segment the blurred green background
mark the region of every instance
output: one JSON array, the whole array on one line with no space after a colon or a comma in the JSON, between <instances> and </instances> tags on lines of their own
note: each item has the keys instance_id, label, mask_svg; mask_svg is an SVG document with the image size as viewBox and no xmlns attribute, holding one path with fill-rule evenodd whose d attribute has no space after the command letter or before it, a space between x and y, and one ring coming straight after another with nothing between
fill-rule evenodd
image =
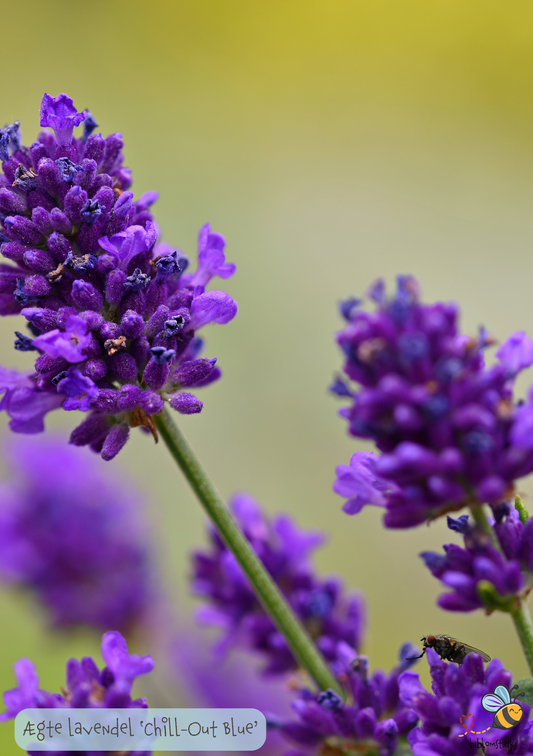
<instances>
[{"instance_id":1,"label":"blurred green background","mask_svg":"<svg viewBox=\"0 0 533 756\"><path fill-rule=\"evenodd\" d=\"M241 306L233 323L208 330L206 356L217 356L225 378L202 394L204 413L181 423L223 495L243 489L257 497L270 512L289 511L306 527L326 531L330 540L316 561L323 573L341 573L347 585L366 594L369 616L366 650L374 667L391 668L401 643L432 633L449 633L498 657L520 678L527 670L508 618L445 614L434 605L440 588L416 555L455 539L440 523L408 532L383 531L380 511L370 508L352 519L341 513L341 501L331 490L335 467L364 445L347 437L336 400L325 391L341 360L332 336L341 325L336 302L350 294L361 294L376 277L412 273L419 277L426 300L454 300L461 303L463 330L473 334L482 323L501 339L521 328L533 335L532 281L533 201L533 8L529 2L411 1L252 2L101 0L24 0L3 5L1 124L20 120L26 145L36 138L41 94L68 92L79 109L89 107L104 134L122 131L136 196L152 188L161 193L155 212L164 239L194 258L198 228L207 221L228 240L227 259L238 264L238 274L224 285ZM165 579L181 622L189 623L195 602L187 594L188 553L203 540L203 515L163 446L136 433L110 469L131 477L146 494ZM89 633L58 637L44 633L45 619L30 600L0 591L0 690L13 687L12 663L23 655L36 660L44 689L58 690L64 679L64 664L69 655L98 654L99 640ZM12 339L19 320L5 318L1 324L2 365L29 368L31 357L13 352ZM21 753L12 740L12 724L0 726L0 751L7 756ZM48 425L69 430L81 418L57 412ZM158 648L139 647L163 665ZM526 480L521 487L530 499L533 485Z\"/></svg>"}]
</instances>

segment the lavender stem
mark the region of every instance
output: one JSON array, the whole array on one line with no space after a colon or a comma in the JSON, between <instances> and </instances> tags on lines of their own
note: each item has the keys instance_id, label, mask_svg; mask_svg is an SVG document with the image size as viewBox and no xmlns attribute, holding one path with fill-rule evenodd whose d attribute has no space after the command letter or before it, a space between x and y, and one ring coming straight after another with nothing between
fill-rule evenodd
<instances>
[{"instance_id":1,"label":"lavender stem","mask_svg":"<svg viewBox=\"0 0 533 756\"><path fill-rule=\"evenodd\" d=\"M533 676L533 625L530 613L525 599L519 599L517 608L510 612L527 661L528 663L531 675Z\"/></svg>"},{"instance_id":2,"label":"lavender stem","mask_svg":"<svg viewBox=\"0 0 533 756\"><path fill-rule=\"evenodd\" d=\"M228 511L220 495L214 487L189 444L166 409L155 417L157 427L170 452L187 479L197 497L228 547L247 576L264 608L286 640L292 652L302 667L306 669L322 692L330 688L342 694L342 690L329 669L325 660L302 625L293 612Z\"/></svg>"},{"instance_id":3,"label":"lavender stem","mask_svg":"<svg viewBox=\"0 0 533 756\"><path fill-rule=\"evenodd\" d=\"M499 552L503 554L503 551L494 531L487 518L482 504L471 504L469 507L472 517L476 524L490 539L492 544Z\"/></svg>"}]
</instances>

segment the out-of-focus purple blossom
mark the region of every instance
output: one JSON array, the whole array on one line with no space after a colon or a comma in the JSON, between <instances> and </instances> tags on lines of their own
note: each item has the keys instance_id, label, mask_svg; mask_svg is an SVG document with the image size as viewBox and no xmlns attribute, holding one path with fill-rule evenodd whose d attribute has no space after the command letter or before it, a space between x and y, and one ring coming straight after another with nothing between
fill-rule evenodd
<instances>
[{"instance_id":1,"label":"out-of-focus purple blossom","mask_svg":"<svg viewBox=\"0 0 533 756\"><path fill-rule=\"evenodd\" d=\"M190 630L181 629L170 652L170 664L175 675L176 687L185 698L185 704L190 707L237 708L255 708L264 713L268 721L288 718L291 712L290 703L294 698L294 692L289 689L288 680L279 677L271 678L260 675L257 655L236 650L223 658L214 659L207 639L196 627L194 633ZM287 749L287 744L278 729L267 729L267 738L265 744L255 752L261 756L282 756Z\"/></svg>"},{"instance_id":2,"label":"out-of-focus purple blossom","mask_svg":"<svg viewBox=\"0 0 533 756\"><path fill-rule=\"evenodd\" d=\"M502 365L510 374L515 375L533 364L533 342L527 336L524 331L514 333L497 351L496 356Z\"/></svg>"},{"instance_id":3,"label":"out-of-focus purple blossom","mask_svg":"<svg viewBox=\"0 0 533 756\"><path fill-rule=\"evenodd\" d=\"M494 658L485 669L481 657L476 654L468 654L462 666L442 661L433 649L428 649L427 656L431 674L433 695L423 688L417 673L408 670L399 677L400 700L407 706L414 710L420 719L420 725L409 733L408 740L414 756L465 756L477 747L478 738L488 744L482 752L490 756L502 753L521 755L533 754L533 720L529 719L530 707L525 702L521 702L524 714L520 723L508 731L491 727L494 714L482 709L481 700L485 694L492 693L499 684L512 689L511 674L505 670L500 660Z\"/></svg>"},{"instance_id":4,"label":"out-of-focus purple blossom","mask_svg":"<svg viewBox=\"0 0 533 756\"><path fill-rule=\"evenodd\" d=\"M113 627L125 631L144 618L155 600L155 582L145 527L139 516L139 498L123 481L113 480L100 461L83 450L68 446L61 440L19 438L11 441L5 451L12 477L0 487L0 578L5 582L34 592L47 610L54 626L88 625L99 629Z\"/></svg>"},{"instance_id":5,"label":"out-of-focus purple blossom","mask_svg":"<svg viewBox=\"0 0 533 756\"><path fill-rule=\"evenodd\" d=\"M421 556L431 573L453 592L441 594L437 604L448 611L470 611L484 607L490 611L496 609L508 610L514 608L514 601L526 588L524 575L533 573L533 520L529 520L524 524L520 519L519 512L508 505L502 505L497 510L498 518L496 522L490 518L489 523L494 529L501 551L494 546L490 538L476 526L470 524L468 516L464 515L457 519L447 517L449 529L464 535L464 549L452 543L444 546L444 555L424 551Z\"/></svg>"},{"instance_id":6,"label":"out-of-focus purple blossom","mask_svg":"<svg viewBox=\"0 0 533 756\"><path fill-rule=\"evenodd\" d=\"M304 688L292 706L297 715L297 720L280 720L272 722L288 740L296 745L286 756L319 756L325 754L377 753L381 756L390 756L396 752L400 739L404 741L409 732L417 725L418 717L411 707L400 700L398 679L413 663L404 660L415 649L407 643L400 651L400 663L389 675L378 669L370 676L368 658L364 656L358 656L346 643L339 643L335 669L349 695L346 703L333 689L316 694Z\"/></svg>"},{"instance_id":7,"label":"out-of-focus purple blossom","mask_svg":"<svg viewBox=\"0 0 533 756\"><path fill-rule=\"evenodd\" d=\"M387 502L387 493L398 490L396 484L387 481L379 477L376 472L377 457L373 453L363 452L356 452L352 457L349 465L341 465L336 468L337 478L334 485L334 491L344 497L349 497L343 508L349 514L356 514L368 503L376 506L385 507Z\"/></svg>"},{"instance_id":8,"label":"out-of-focus purple blossom","mask_svg":"<svg viewBox=\"0 0 533 756\"><path fill-rule=\"evenodd\" d=\"M150 656L141 657L129 654L125 639L116 631L104 633L101 649L106 666L100 671L92 657L85 657L79 661L73 658L68 661L66 669L66 684L61 694L54 694L39 689L39 680L33 663L27 659L21 659L14 666L18 687L4 693L4 702L8 710L0 716L0 721L6 721L15 717L21 711L27 708L149 708L145 698L133 699L131 695L133 683L138 676L146 674L153 670L154 664ZM131 751L128 756L150 756L151 752L145 751ZM47 751L53 756L64 756L65 751ZM32 756L38 751L29 751ZM83 756L84 752L78 752Z\"/></svg>"},{"instance_id":9,"label":"out-of-focus purple blossom","mask_svg":"<svg viewBox=\"0 0 533 756\"><path fill-rule=\"evenodd\" d=\"M533 471L533 396L527 406L513 404L512 386L518 373L533 363L533 342L522 332L514 333L497 351L498 363L490 367L484 365L483 349L492 343L483 329L477 341L459 334L457 327L458 308L453 304L424 305L419 301L418 284L412 277L399 276L396 296L387 299L382 281L372 287L368 295L378 305L374 313L363 312L359 302L350 300L349 307L340 308L348 322L337 338L346 358L344 372L353 385L337 380L332 389L338 395L352 398L352 404L339 412L347 419L352 436L373 440L381 454L370 462L370 457L355 456L349 466L339 466L335 491L350 498L345 510L353 515L366 503L386 507L385 526L395 528L411 527L473 502L496 504L510 496L515 480Z\"/></svg>"},{"instance_id":10,"label":"out-of-focus purple blossom","mask_svg":"<svg viewBox=\"0 0 533 756\"><path fill-rule=\"evenodd\" d=\"M64 399L60 396L37 391L31 373L22 373L4 368L0 365L0 394L3 394L0 404L0 410L5 410L11 419L9 425L12 430L19 433L32 434L39 433L44 430L44 416L50 411L59 407Z\"/></svg>"},{"instance_id":11,"label":"out-of-focus purple blossom","mask_svg":"<svg viewBox=\"0 0 533 756\"><path fill-rule=\"evenodd\" d=\"M321 579L315 576L309 559L310 553L324 540L320 534L301 532L288 516L279 516L270 522L253 499L245 494L237 494L230 503L231 509L244 534L276 583L328 661L335 660L338 642L343 641L355 648L360 647L364 630L365 618L363 600L359 595L345 596L338 578ZM266 661L265 674L279 674L296 668L297 664L285 640L263 609L242 570L215 530L209 530L211 545L210 552L195 552L192 587L194 592L208 601L209 605L201 609L198 615L202 622L220 627L224 635L219 647L220 652L232 646L248 648L260 653Z\"/></svg>"},{"instance_id":12,"label":"out-of-focus purple blossom","mask_svg":"<svg viewBox=\"0 0 533 756\"><path fill-rule=\"evenodd\" d=\"M190 414L201 412L204 403L182 391L186 384L175 378L189 363L197 360L202 343L196 331L211 323L225 324L235 317L238 305L224 291L204 291L213 277L229 278L235 271L235 266L225 262L224 239L206 226L200 232L197 271L188 272L189 260L165 244L157 244L158 230L149 209L158 196L150 191L136 201L130 190L131 172L122 165L122 136L93 133L97 123L88 111L78 112L67 94L55 96L45 95L41 107L41 125L53 129L54 135L43 131L30 148L21 147L18 122L0 131L0 155L3 171L0 180L0 251L11 263L0 265L0 315L21 313L27 320L33 339L17 333L16 350L38 352L34 373L20 376L20 385L7 389L1 406L11 417L10 427L16 432L35 433L44 430L44 414L58 407L105 416L103 422L82 423L82 430L73 432L72 443L86 444L108 461L115 456L127 440L129 427L143 426L158 438L152 415L160 413L166 402L179 413ZM216 367L197 379L195 387L207 386L222 374ZM136 387L135 402L124 400L124 386ZM84 123L83 136L74 138L74 128ZM96 436L88 430L98 427ZM76 364L78 373L68 369Z\"/></svg>"},{"instance_id":13,"label":"out-of-focus purple blossom","mask_svg":"<svg viewBox=\"0 0 533 756\"><path fill-rule=\"evenodd\" d=\"M533 387L529 389L528 397L528 401L517 408L515 417L515 421L511 430L511 440L514 445L520 449L533 450Z\"/></svg>"}]
</instances>

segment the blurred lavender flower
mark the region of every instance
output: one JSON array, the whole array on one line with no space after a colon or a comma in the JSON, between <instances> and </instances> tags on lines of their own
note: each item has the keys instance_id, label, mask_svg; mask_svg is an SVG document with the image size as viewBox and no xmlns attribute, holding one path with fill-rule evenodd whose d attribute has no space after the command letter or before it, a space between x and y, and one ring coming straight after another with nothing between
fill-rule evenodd
<instances>
[{"instance_id":1,"label":"blurred lavender flower","mask_svg":"<svg viewBox=\"0 0 533 756\"><path fill-rule=\"evenodd\" d=\"M67 663L66 676L66 687L61 694L53 694L39 689L37 672L32 662L27 659L21 659L14 666L18 687L5 693L3 699L8 711L0 715L0 721L6 721L15 717L18 713L26 708L148 708L145 698L131 699L131 692L134 681L139 676L153 671L154 663L150 656L141 657L129 654L125 639L117 632L108 632L103 635L101 650L106 665L100 672L92 657L86 657L79 661L71 658ZM128 756L150 756L151 752L145 751L131 751ZM52 756L65 756L65 751L47 751ZM28 754L39 754L36 750ZM78 752L82 756L86 752Z\"/></svg>"},{"instance_id":2,"label":"blurred lavender flower","mask_svg":"<svg viewBox=\"0 0 533 756\"><path fill-rule=\"evenodd\" d=\"M170 656L170 664L174 666L176 684L185 699L184 705L198 707L239 708L251 707L262 711L268 719L278 719L290 716L290 703L294 698L294 692L289 690L288 681L278 677L266 678L259 673L257 656L250 653L236 651L230 655L214 660L207 639L202 637L197 628L194 633L183 629L175 640ZM265 743L256 753L262 756L281 756L286 749L286 742L277 729L269 729Z\"/></svg>"},{"instance_id":3,"label":"blurred lavender flower","mask_svg":"<svg viewBox=\"0 0 533 756\"><path fill-rule=\"evenodd\" d=\"M142 618L155 601L155 587L146 540L146 527L138 517L138 495L121 481L115 481L102 467L102 462L83 451L66 445L59 440L19 438L9 444L4 453L13 477L0 487L0 576L3 581L32 590L48 611L55 626L86 624L100 629L112 627L125 631Z\"/></svg>"},{"instance_id":4,"label":"blurred lavender flower","mask_svg":"<svg viewBox=\"0 0 533 756\"><path fill-rule=\"evenodd\" d=\"M465 756L477 747L478 734L483 730L482 741L497 744L485 748L482 752L491 756L505 752L521 756L533 753L533 720L528 719L530 708L525 702L521 702L524 713L521 722L510 731L492 728L493 713L485 711L480 704L482 696L493 691L500 684L511 690L511 673L504 670L501 660L493 659L485 669L481 657L476 654L469 654L461 666L442 661L433 649L428 649L427 654L432 680L433 696L423 688L417 673L406 671L399 677L400 698L404 705L412 708L421 720L420 726L410 732L408 738L414 756ZM500 749L499 742L504 746Z\"/></svg>"},{"instance_id":5,"label":"blurred lavender flower","mask_svg":"<svg viewBox=\"0 0 533 756\"><path fill-rule=\"evenodd\" d=\"M450 543L444 546L445 555L425 551L421 555L430 572L454 592L440 595L438 605L449 611L471 611L485 606L489 611L496 609L513 609L515 596L530 589L530 584L526 586L525 577L533 572L533 520L522 523L518 512L505 503L496 509L498 520L489 519L504 554L491 543L490 538L474 525L470 524L467 514L455 519L448 517L448 527L464 536L465 549Z\"/></svg>"},{"instance_id":6,"label":"blurred lavender flower","mask_svg":"<svg viewBox=\"0 0 533 756\"><path fill-rule=\"evenodd\" d=\"M3 174L0 178L0 238L2 255L14 264L0 264L0 315L20 313L26 318L33 339L17 333L16 350L38 352L34 372L19 374L1 369L0 392L5 395L0 406L11 417L10 428L19 433L41 433L46 413L61 406L67 410L91 411L87 419L72 433L71 443L90 446L107 460L112 459L127 441L130 427L143 426L157 436L153 416L161 412L166 401L178 412L189 414L201 412L203 403L185 390L207 385L221 376L214 359L199 359L202 342L195 333L209 323L228 323L237 313L237 303L223 291L204 291L213 276L229 278L236 267L225 262L223 237L204 226L199 233L198 271L182 275L189 265L187 258L164 244L156 245L158 230L149 211L158 196L152 191L133 201L130 170L122 166L122 136L93 134L96 124L88 111L77 112L70 98L63 93L54 98L46 94L41 104L41 126L53 128L55 135L43 131L30 148L21 147L18 123L0 130L0 158L3 162ZM83 137L73 138L73 128L85 123Z\"/></svg>"},{"instance_id":7,"label":"blurred lavender flower","mask_svg":"<svg viewBox=\"0 0 533 756\"><path fill-rule=\"evenodd\" d=\"M315 576L308 555L324 540L320 534L301 532L288 516L279 516L269 523L256 501L244 494L238 494L230 503L233 514L251 545L327 660L334 661L338 642L342 640L357 649L361 645L364 629L365 617L363 600L359 595L345 596L340 582L337 578L320 579ZM267 659L266 674L278 674L295 669L297 665L285 640L263 609L242 570L214 529L210 528L211 551L195 553L192 586L195 593L207 599L211 605L200 610L198 617L204 623L219 626L225 633L219 647L220 652L233 645L250 648L261 653Z\"/></svg>"},{"instance_id":8,"label":"blurred lavender flower","mask_svg":"<svg viewBox=\"0 0 533 756\"><path fill-rule=\"evenodd\" d=\"M407 644L399 651L400 664L388 675L379 669L370 677L367 657L357 655L347 644L340 642L335 667L337 675L349 692L350 698L346 703L331 689L317 695L304 688L292 706L298 717L298 721L279 719L271 724L279 729L288 740L298 745L284 756L307 756L325 754L332 756L355 753L378 753L382 756L389 756L397 751L398 741L414 728L418 720L417 714L400 700L398 681L400 675L413 664L404 659L417 650Z\"/></svg>"},{"instance_id":9,"label":"blurred lavender flower","mask_svg":"<svg viewBox=\"0 0 533 756\"><path fill-rule=\"evenodd\" d=\"M378 457L365 452L355 453L349 465L341 465L337 470L336 492L349 499L344 510L353 515L368 503L386 508L385 526L395 528L411 527L470 503L498 503L508 497L515 480L533 471L533 435L527 431L533 427L533 394L528 405L513 405L512 387L518 373L533 363L533 342L522 332L513 334L496 353L499 363L487 368L484 363L482 350L493 342L482 329L477 341L459 334L457 328L457 307L453 304L420 304L417 281L409 276L399 276L397 291L393 298L387 300L383 283L379 282L370 289L369 296L378 305L375 314L360 311L358 300L340 308L348 324L336 337L346 357L344 370L348 378L361 386L356 393L345 380L336 379L331 391L343 397L350 396L353 404L339 413L349 421L349 432L354 436L373 440L382 454Z\"/></svg>"}]
</instances>

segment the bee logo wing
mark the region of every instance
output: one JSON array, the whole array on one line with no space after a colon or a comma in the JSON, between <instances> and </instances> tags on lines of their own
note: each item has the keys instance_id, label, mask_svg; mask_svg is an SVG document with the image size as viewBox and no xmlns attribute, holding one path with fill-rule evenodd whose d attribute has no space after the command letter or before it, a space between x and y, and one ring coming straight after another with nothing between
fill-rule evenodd
<instances>
[{"instance_id":1,"label":"bee logo wing","mask_svg":"<svg viewBox=\"0 0 533 756\"><path fill-rule=\"evenodd\" d=\"M505 706L505 701L497 695L493 694L487 694L483 696L481 701L483 709L490 712L495 712L499 710L504 704Z\"/></svg>"},{"instance_id":2,"label":"bee logo wing","mask_svg":"<svg viewBox=\"0 0 533 756\"><path fill-rule=\"evenodd\" d=\"M510 703L511 700L509 691L505 686L499 685L494 689L494 694L502 699L505 704Z\"/></svg>"}]
</instances>

